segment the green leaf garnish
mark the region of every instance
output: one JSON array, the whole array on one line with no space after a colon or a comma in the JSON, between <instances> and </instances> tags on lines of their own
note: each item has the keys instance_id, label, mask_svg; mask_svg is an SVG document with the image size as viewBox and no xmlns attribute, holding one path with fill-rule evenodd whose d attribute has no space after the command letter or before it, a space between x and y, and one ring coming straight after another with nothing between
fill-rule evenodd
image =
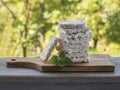
<instances>
[{"instance_id":1,"label":"green leaf garnish","mask_svg":"<svg viewBox=\"0 0 120 90\"><path fill-rule=\"evenodd\" d=\"M57 55L52 56L50 60L48 61L51 63L57 66L62 67L66 66L70 66L74 63L73 62L70 58L67 57L65 52L63 51L62 50L59 54L59 56L55 56Z\"/></svg>"},{"instance_id":2,"label":"green leaf garnish","mask_svg":"<svg viewBox=\"0 0 120 90\"><path fill-rule=\"evenodd\" d=\"M58 63L58 56L54 55L54 57L53 55L49 61L53 64L57 65Z\"/></svg>"},{"instance_id":3,"label":"green leaf garnish","mask_svg":"<svg viewBox=\"0 0 120 90\"><path fill-rule=\"evenodd\" d=\"M66 57L66 55L65 51L61 51L59 54L59 57L62 58Z\"/></svg>"}]
</instances>

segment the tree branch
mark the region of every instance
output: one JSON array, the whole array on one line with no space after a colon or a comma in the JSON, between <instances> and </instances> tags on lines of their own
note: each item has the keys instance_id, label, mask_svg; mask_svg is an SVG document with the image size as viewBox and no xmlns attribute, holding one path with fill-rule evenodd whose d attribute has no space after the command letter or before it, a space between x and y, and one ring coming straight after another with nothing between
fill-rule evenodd
<instances>
[{"instance_id":1,"label":"tree branch","mask_svg":"<svg viewBox=\"0 0 120 90\"><path fill-rule=\"evenodd\" d=\"M14 13L7 5L3 0L0 0L2 4L6 7L11 14L14 19L16 20L17 17L16 17Z\"/></svg>"},{"instance_id":2,"label":"tree branch","mask_svg":"<svg viewBox=\"0 0 120 90\"><path fill-rule=\"evenodd\" d=\"M22 36L25 40L27 38L28 32L28 26L27 26L30 19L31 14L30 16L31 12L30 10L31 6L30 0L25 0L27 1L26 4L26 15L25 16L26 18L24 26L24 30L21 32L21 38ZM24 45L24 41L22 44L23 54L23 56L26 57L27 55L27 46Z\"/></svg>"}]
</instances>

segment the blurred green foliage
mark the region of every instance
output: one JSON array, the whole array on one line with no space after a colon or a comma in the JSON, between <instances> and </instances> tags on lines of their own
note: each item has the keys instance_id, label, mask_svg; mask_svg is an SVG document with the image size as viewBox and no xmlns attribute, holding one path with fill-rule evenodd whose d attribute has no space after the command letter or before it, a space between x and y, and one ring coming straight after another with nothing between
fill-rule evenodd
<instances>
[{"instance_id":1,"label":"blurred green foliage","mask_svg":"<svg viewBox=\"0 0 120 90\"><path fill-rule=\"evenodd\" d=\"M0 57L12 57L25 56L23 57L30 56L37 56L41 53L48 43L51 37L55 35L59 35L58 31L57 30L58 26L58 22L61 20L68 19L84 19L93 31L94 33L93 39L91 40L90 47L90 53L107 53L113 56L117 56L120 55L120 51L119 53L120 47L120 1L118 0L1 0L0 3Z\"/></svg>"}]
</instances>

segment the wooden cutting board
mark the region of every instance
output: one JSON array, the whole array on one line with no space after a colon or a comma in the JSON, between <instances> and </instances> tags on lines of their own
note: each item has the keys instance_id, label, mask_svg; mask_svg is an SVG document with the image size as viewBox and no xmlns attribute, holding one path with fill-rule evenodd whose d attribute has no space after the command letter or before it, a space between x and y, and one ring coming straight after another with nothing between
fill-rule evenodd
<instances>
[{"instance_id":1,"label":"wooden cutting board","mask_svg":"<svg viewBox=\"0 0 120 90\"><path fill-rule=\"evenodd\" d=\"M77 63L72 66L63 67L61 68L47 62L43 62L38 58L28 58L16 59L12 59L7 61L7 67L16 68L31 68L44 72L90 72L92 71L97 72L101 71L105 72L114 71L115 65L111 62L110 58L111 59L109 55L105 54L93 54L91 55L90 56L90 62L88 63Z\"/></svg>"}]
</instances>

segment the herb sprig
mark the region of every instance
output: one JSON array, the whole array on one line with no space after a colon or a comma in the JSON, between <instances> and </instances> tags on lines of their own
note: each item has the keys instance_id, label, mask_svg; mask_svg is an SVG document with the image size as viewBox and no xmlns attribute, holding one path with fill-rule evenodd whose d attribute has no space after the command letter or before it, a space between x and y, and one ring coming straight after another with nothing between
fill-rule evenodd
<instances>
[{"instance_id":1,"label":"herb sprig","mask_svg":"<svg viewBox=\"0 0 120 90\"><path fill-rule=\"evenodd\" d=\"M64 51L61 51L58 56L56 55L52 56L49 61L51 63L57 66L62 67L69 66L73 65L73 61L69 58L67 57Z\"/></svg>"}]
</instances>

